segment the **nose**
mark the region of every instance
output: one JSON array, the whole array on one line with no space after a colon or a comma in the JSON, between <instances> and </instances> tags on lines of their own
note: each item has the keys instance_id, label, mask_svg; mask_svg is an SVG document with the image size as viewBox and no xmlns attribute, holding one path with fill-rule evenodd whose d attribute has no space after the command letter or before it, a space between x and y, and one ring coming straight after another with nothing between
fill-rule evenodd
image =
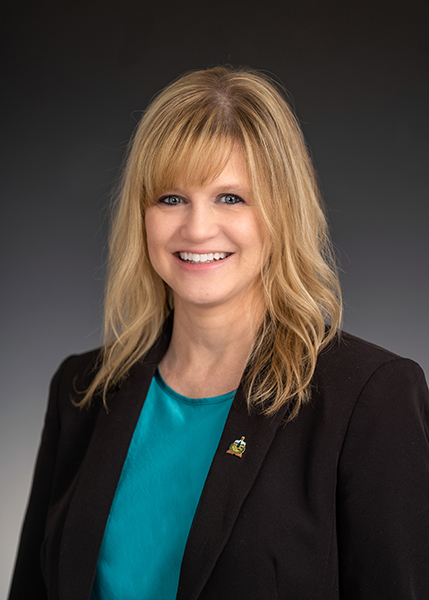
<instances>
[{"instance_id":1,"label":"nose","mask_svg":"<svg viewBox=\"0 0 429 600\"><path fill-rule=\"evenodd\" d=\"M214 209L209 203L203 202L195 202L190 204L183 223L181 231L182 237L187 240L194 243L199 243L212 238L218 234L219 230L219 224Z\"/></svg>"}]
</instances>

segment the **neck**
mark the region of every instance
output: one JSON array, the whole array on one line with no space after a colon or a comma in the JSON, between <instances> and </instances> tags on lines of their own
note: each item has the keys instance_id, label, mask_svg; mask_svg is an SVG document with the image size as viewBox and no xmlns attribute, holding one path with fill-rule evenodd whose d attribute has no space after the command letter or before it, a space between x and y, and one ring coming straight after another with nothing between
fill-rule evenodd
<instances>
[{"instance_id":1,"label":"neck","mask_svg":"<svg viewBox=\"0 0 429 600\"><path fill-rule=\"evenodd\" d=\"M161 374L168 384L179 393L195 397L214 395L227 392L237 388L253 346L264 312L263 302L254 300L246 307L234 305L210 307L203 307L187 304L175 299L175 306L172 338L167 352L160 364Z\"/></svg>"}]
</instances>

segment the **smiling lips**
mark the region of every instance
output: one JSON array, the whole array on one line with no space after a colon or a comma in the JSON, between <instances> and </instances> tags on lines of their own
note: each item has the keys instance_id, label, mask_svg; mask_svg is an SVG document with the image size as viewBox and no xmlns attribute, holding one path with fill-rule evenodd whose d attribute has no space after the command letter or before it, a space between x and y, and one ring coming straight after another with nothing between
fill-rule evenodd
<instances>
[{"instance_id":1,"label":"smiling lips","mask_svg":"<svg viewBox=\"0 0 429 600\"><path fill-rule=\"evenodd\" d=\"M195 264L200 263L207 263L221 260L229 256L232 253L220 252L210 253L204 254L200 254L189 252L179 252L178 255L182 261Z\"/></svg>"}]
</instances>

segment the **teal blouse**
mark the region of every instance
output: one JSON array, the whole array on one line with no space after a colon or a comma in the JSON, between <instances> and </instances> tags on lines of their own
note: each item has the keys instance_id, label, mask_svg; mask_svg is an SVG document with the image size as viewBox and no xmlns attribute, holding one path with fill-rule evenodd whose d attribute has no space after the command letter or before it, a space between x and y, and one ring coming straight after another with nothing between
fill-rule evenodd
<instances>
[{"instance_id":1,"label":"teal blouse","mask_svg":"<svg viewBox=\"0 0 429 600\"><path fill-rule=\"evenodd\" d=\"M91 600L172 600L176 598L182 559L188 535L199 499L236 391L210 398L191 399L177 393L167 386L158 371L153 379L132 439L108 519L100 552Z\"/></svg>"}]
</instances>

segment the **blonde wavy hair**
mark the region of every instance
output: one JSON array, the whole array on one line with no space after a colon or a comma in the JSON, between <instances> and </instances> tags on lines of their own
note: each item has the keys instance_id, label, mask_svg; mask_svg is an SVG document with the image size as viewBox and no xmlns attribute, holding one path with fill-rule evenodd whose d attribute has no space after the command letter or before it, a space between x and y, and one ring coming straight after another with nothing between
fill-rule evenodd
<instances>
[{"instance_id":1,"label":"blonde wavy hair","mask_svg":"<svg viewBox=\"0 0 429 600\"><path fill-rule=\"evenodd\" d=\"M217 67L186 74L166 87L151 103L145 112L130 143L120 191L114 210L111 232L109 269L105 301L105 340L95 378L78 405L88 405L95 392L101 392L105 403L108 390L121 383L133 365L142 359L158 337L172 306L172 292L152 268L148 255L144 223L145 211L167 190L172 189L179 178L203 184L221 172L233 145L239 145L246 159L254 198L271 245L269 257L261 272L266 311L243 377L243 383L249 408L271 415L289 402L288 419L294 418L308 397L318 353L337 333L341 317L341 293L326 220L315 173L297 120L284 98L283 90L265 75L253 70Z\"/></svg>"}]
</instances>

